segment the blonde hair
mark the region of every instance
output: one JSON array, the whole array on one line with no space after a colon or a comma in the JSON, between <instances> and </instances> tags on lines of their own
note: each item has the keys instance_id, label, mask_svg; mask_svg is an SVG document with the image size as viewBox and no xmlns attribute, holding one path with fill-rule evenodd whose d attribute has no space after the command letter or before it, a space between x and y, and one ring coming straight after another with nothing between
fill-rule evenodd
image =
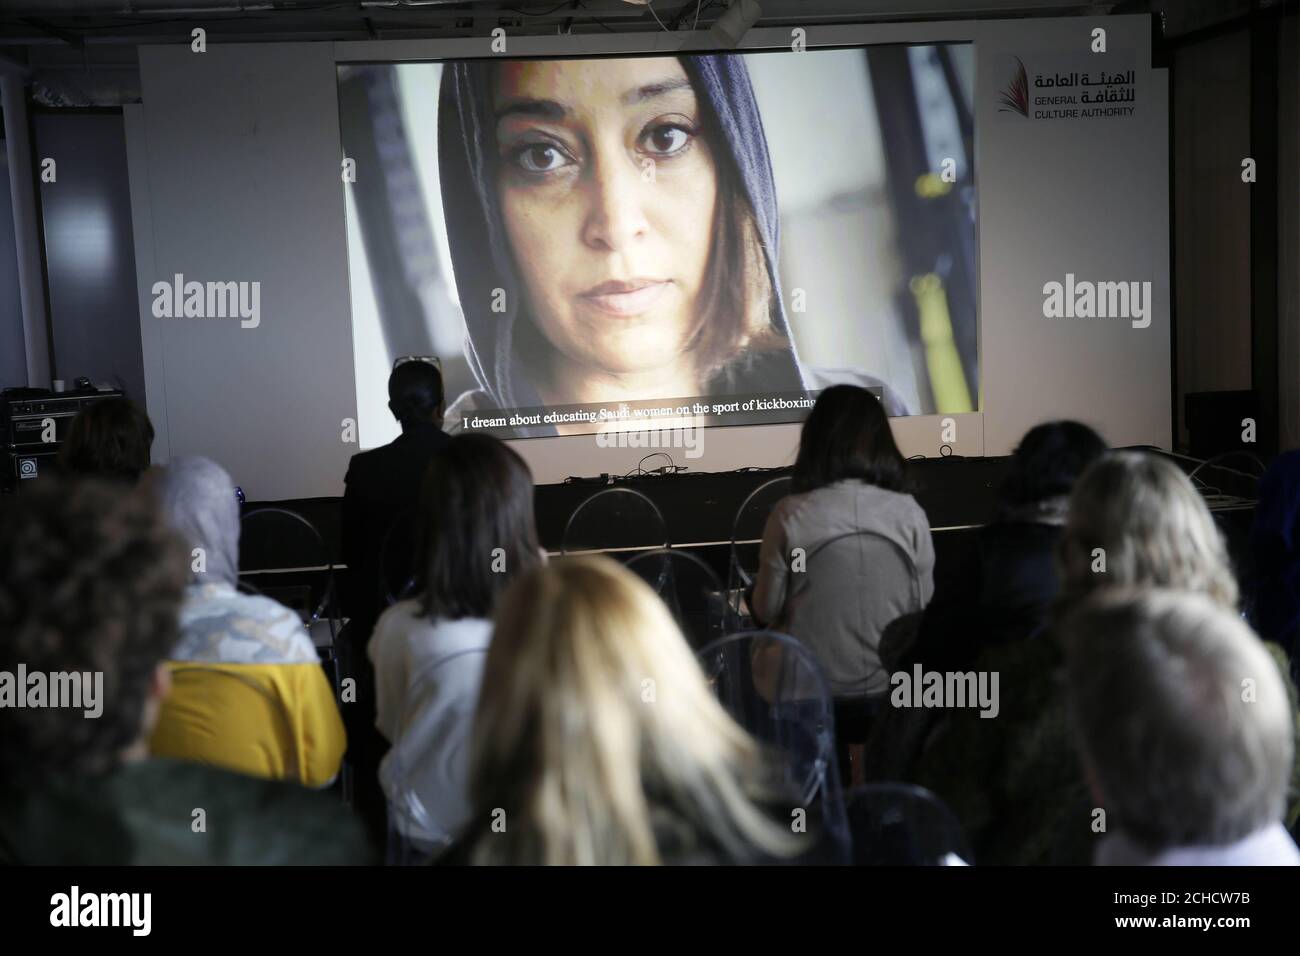
<instances>
[{"instance_id":1,"label":"blonde hair","mask_svg":"<svg viewBox=\"0 0 1300 956\"><path fill-rule=\"evenodd\" d=\"M1094 463L1082 474L1071 495L1067 520L1059 551L1063 604L1071 603L1098 589L1111 586L1158 587L1204 593L1228 610L1236 607L1239 592L1222 537L1202 499L1189 479L1172 463L1153 454L1137 452L1110 452Z\"/></svg>"},{"instance_id":2,"label":"blonde hair","mask_svg":"<svg viewBox=\"0 0 1300 956\"><path fill-rule=\"evenodd\" d=\"M470 754L470 796L479 816L504 823L504 829L484 834L471 849L472 862L544 864L656 864L662 862L654 824L669 821L709 836L727 852L741 856L752 849L782 856L793 853L797 837L765 815L755 803L765 798L766 765L755 742L726 714L709 690L700 667L664 605L642 581L608 558L571 556L522 574L502 596L484 674Z\"/></svg>"}]
</instances>

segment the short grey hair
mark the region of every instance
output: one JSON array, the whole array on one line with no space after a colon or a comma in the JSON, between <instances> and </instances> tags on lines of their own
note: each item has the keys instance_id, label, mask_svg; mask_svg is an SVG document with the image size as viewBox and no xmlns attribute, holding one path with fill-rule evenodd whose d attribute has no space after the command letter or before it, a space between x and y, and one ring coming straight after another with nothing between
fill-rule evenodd
<instances>
[{"instance_id":1,"label":"short grey hair","mask_svg":"<svg viewBox=\"0 0 1300 956\"><path fill-rule=\"evenodd\" d=\"M1077 606L1061 623L1060 634L1066 648L1070 711L1083 759L1115 824L1131 839L1154 851L1180 846L1229 844L1281 819L1292 766L1295 733L1290 701L1279 667L1264 645L1240 619L1203 594L1160 590L1104 589Z\"/></svg>"}]
</instances>

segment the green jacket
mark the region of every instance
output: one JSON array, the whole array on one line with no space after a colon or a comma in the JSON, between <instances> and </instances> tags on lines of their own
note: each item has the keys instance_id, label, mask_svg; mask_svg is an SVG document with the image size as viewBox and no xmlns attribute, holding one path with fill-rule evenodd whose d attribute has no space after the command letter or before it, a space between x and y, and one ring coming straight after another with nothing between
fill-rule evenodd
<instances>
[{"instance_id":1,"label":"green jacket","mask_svg":"<svg viewBox=\"0 0 1300 956\"><path fill-rule=\"evenodd\" d=\"M308 790L296 785L243 776L201 765L154 759L124 766L99 779L53 781L25 791L0 790L0 863L55 865L339 865L375 863L376 857L361 828L335 794Z\"/></svg>"}]
</instances>

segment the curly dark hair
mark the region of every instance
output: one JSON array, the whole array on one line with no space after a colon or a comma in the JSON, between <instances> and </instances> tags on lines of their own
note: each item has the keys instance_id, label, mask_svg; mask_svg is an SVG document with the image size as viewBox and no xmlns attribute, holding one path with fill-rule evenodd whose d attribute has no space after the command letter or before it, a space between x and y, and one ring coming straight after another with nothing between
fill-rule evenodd
<instances>
[{"instance_id":1,"label":"curly dark hair","mask_svg":"<svg viewBox=\"0 0 1300 956\"><path fill-rule=\"evenodd\" d=\"M60 467L66 474L92 477L111 478L134 483L150 464L150 452L156 433L146 413L127 398L112 398L92 404L82 409L73 420L59 456Z\"/></svg>"},{"instance_id":2,"label":"curly dark hair","mask_svg":"<svg viewBox=\"0 0 1300 956\"><path fill-rule=\"evenodd\" d=\"M189 559L184 545L170 531L146 490L86 479L75 483L49 478L0 504L0 669L16 675L20 662L30 672L102 672L102 713L95 719L74 708L0 708L0 779L14 785L56 776L85 776L112 770L122 752L142 736L145 706L153 672L178 639L178 617Z\"/></svg>"}]
</instances>

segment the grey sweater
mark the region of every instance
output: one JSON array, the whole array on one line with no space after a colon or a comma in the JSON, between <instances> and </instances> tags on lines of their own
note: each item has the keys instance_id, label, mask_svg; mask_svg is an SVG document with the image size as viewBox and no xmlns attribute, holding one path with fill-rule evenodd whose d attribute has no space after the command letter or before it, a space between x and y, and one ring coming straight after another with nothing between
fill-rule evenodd
<instances>
[{"instance_id":1,"label":"grey sweater","mask_svg":"<svg viewBox=\"0 0 1300 956\"><path fill-rule=\"evenodd\" d=\"M934 551L927 516L911 495L890 491L856 480L847 480L810 492L789 496L775 505L764 530L752 608L759 620L804 642L817 657L835 697L883 694L888 688L888 676L882 669L877 651L882 631L894 618L923 609L933 594Z\"/></svg>"}]
</instances>

